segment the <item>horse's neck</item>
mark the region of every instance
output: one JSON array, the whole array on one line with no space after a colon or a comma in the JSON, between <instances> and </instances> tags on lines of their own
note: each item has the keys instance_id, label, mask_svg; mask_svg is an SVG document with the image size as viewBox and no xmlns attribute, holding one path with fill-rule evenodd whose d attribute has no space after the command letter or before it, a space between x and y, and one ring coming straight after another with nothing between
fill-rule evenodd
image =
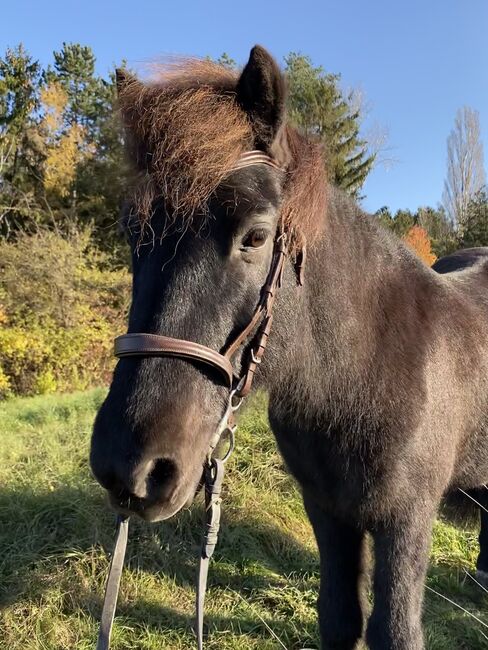
<instances>
[{"instance_id":1,"label":"horse's neck","mask_svg":"<svg viewBox=\"0 0 488 650\"><path fill-rule=\"evenodd\" d=\"M351 200L338 192L333 192L323 236L310 253L305 270L305 286L301 289L294 288L291 273L283 296L278 306L273 333L272 357L266 382L270 388L295 384L302 395L304 387L313 391L312 384L320 391L328 390L333 394L343 393L348 385L359 386L376 366L383 364L382 355L403 354L402 346L411 345L421 325L418 318L419 306L428 302L429 292L436 291L436 283L430 271L398 240L376 226L372 217L363 214Z\"/></svg>"}]
</instances>

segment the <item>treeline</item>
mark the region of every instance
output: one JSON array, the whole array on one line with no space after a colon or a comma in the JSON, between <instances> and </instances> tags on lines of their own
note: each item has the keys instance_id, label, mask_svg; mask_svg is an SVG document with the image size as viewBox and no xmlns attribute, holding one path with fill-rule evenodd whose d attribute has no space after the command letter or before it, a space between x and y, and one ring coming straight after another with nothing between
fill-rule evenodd
<instances>
[{"instance_id":1,"label":"treeline","mask_svg":"<svg viewBox=\"0 0 488 650\"><path fill-rule=\"evenodd\" d=\"M61 50L53 53L53 62L44 69L21 46L8 50L0 62L0 232L4 239L15 238L17 232L33 232L40 226L65 230L76 224L94 224L100 231L99 244L112 246L113 242L113 225L116 221L123 187L123 157L121 133L114 113L115 83L113 74L106 79L95 73L95 55L90 48L76 44L64 44Z\"/></svg>"},{"instance_id":2,"label":"treeline","mask_svg":"<svg viewBox=\"0 0 488 650\"><path fill-rule=\"evenodd\" d=\"M408 210L399 210L393 214L385 205L374 214L383 226L390 229L401 238L405 238L411 229L415 227L422 228L428 237L434 254L440 257L461 248L488 246L488 194L486 188L482 188L475 195L471 197L468 203L462 228L448 217L444 208L421 207L415 212Z\"/></svg>"},{"instance_id":3,"label":"treeline","mask_svg":"<svg viewBox=\"0 0 488 650\"><path fill-rule=\"evenodd\" d=\"M97 72L95 55L89 46L65 43L45 68L20 45L7 51L0 59L0 396L70 390L106 381L112 368L111 350L113 334L123 331L130 288L127 250L117 225L127 179L122 134L116 114L116 93L114 73L104 77ZM323 141L324 161L330 180L360 200L365 179L375 163L376 152L361 135L362 110L356 95L341 90L340 77L312 64L308 57L290 52L284 62L290 90L288 112L294 123ZM438 256L461 245L483 245L488 243L486 194L481 194L471 203L472 219L464 220L462 234L439 209L423 208L414 213L400 211L393 216L385 207L376 214L380 221L403 237L409 234L415 248L421 228L420 240ZM233 68L236 63L224 54L219 62Z\"/></svg>"},{"instance_id":4,"label":"treeline","mask_svg":"<svg viewBox=\"0 0 488 650\"><path fill-rule=\"evenodd\" d=\"M54 51L52 63L44 68L28 54L22 45L8 50L0 62L0 235L8 240L20 231L32 232L40 225L63 230L67 224L93 224L98 245L112 249L115 244L117 222L126 176L122 137L115 110L116 96L114 74L102 78L96 71L96 60L91 48L77 44L64 44L60 51ZM290 83L290 114L302 127L317 134L325 144L325 162L332 179L339 185L357 196L374 161L374 155L359 134L361 115L351 96L343 96L339 84L339 76L325 73L320 67L314 67L307 57L291 53L284 62ZM220 61L229 67L235 64L225 55Z\"/></svg>"},{"instance_id":5,"label":"treeline","mask_svg":"<svg viewBox=\"0 0 488 650\"><path fill-rule=\"evenodd\" d=\"M97 72L94 52L87 46L65 43L45 68L20 45L6 51L0 63L0 396L75 389L107 381L112 365L111 351L113 334L123 331L130 286L126 248L117 226L127 180L122 135L116 115L116 93L114 73L104 77ZM353 96L341 93L339 77L314 66L307 57L291 53L284 61L290 83L290 112L297 123L324 140L326 165L331 179L357 197L376 156L360 136L361 114ZM225 54L219 62L230 67L236 64Z\"/></svg>"}]
</instances>

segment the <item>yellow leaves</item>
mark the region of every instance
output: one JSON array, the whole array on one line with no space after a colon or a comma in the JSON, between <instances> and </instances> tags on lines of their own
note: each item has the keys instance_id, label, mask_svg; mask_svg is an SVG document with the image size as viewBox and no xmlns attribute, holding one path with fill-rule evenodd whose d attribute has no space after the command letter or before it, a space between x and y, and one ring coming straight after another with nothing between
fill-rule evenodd
<instances>
[{"instance_id":1,"label":"yellow leaves","mask_svg":"<svg viewBox=\"0 0 488 650\"><path fill-rule=\"evenodd\" d=\"M0 339L2 354L2 358L20 358L25 356L29 346L29 342L21 330L15 328L3 329L0 329Z\"/></svg>"},{"instance_id":2,"label":"yellow leaves","mask_svg":"<svg viewBox=\"0 0 488 650\"><path fill-rule=\"evenodd\" d=\"M46 369L37 376L35 381L34 392L37 394L44 394L56 392L58 385L53 373L51 369Z\"/></svg>"},{"instance_id":3,"label":"yellow leaves","mask_svg":"<svg viewBox=\"0 0 488 650\"><path fill-rule=\"evenodd\" d=\"M84 129L77 125L73 125L63 134L59 138L54 146L49 147L49 152L45 160L44 179L44 183L46 190L55 191L59 196L64 197L68 195L76 176L77 166L87 155L83 149L84 137Z\"/></svg>"},{"instance_id":4,"label":"yellow leaves","mask_svg":"<svg viewBox=\"0 0 488 650\"><path fill-rule=\"evenodd\" d=\"M4 322L0 322L0 399L9 394L28 394L81 389L108 381L114 363L112 349L113 332L123 330L130 293L130 277L126 269L114 270L109 268L109 255L93 248L89 229L77 230L64 237L53 231L40 229L35 235L20 233L15 242L0 242L0 257L3 266L0 276L0 315Z\"/></svg>"},{"instance_id":5,"label":"yellow leaves","mask_svg":"<svg viewBox=\"0 0 488 650\"><path fill-rule=\"evenodd\" d=\"M75 123L66 126L64 117L68 102L68 97L66 92L59 83L52 82L41 91L41 101L44 112L41 127L44 134L47 149L47 153L44 164L44 185L47 190L55 193L62 197L68 196L76 176L78 165L94 152L93 146L88 142L86 129L80 125Z\"/></svg>"},{"instance_id":6,"label":"yellow leaves","mask_svg":"<svg viewBox=\"0 0 488 650\"><path fill-rule=\"evenodd\" d=\"M412 250L430 267L436 260L436 256L431 249L431 242L427 232L425 229L415 224L406 234L403 239Z\"/></svg>"},{"instance_id":7,"label":"yellow leaves","mask_svg":"<svg viewBox=\"0 0 488 650\"><path fill-rule=\"evenodd\" d=\"M5 309L3 305L1 303L0 306L0 326L2 325L6 325L8 321L8 317Z\"/></svg>"},{"instance_id":8,"label":"yellow leaves","mask_svg":"<svg viewBox=\"0 0 488 650\"><path fill-rule=\"evenodd\" d=\"M0 368L0 398L2 398L6 397L10 394L11 390L10 380L1 367Z\"/></svg>"},{"instance_id":9,"label":"yellow leaves","mask_svg":"<svg viewBox=\"0 0 488 650\"><path fill-rule=\"evenodd\" d=\"M68 95L59 83L53 82L42 89L40 95L41 103L44 110L43 125L47 135L48 141L54 141L63 125L63 117L68 101Z\"/></svg>"}]
</instances>

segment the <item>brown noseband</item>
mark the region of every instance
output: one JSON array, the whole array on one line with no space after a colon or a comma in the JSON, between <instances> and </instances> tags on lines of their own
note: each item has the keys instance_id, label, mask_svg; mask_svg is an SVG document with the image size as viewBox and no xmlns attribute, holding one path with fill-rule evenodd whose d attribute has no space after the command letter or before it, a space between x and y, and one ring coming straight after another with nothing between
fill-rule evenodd
<instances>
[{"instance_id":1,"label":"brown noseband","mask_svg":"<svg viewBox=\"0 0 488 650\"><path fill-rule=\"evenodd\" d=\"M233 367L227 357L203 345L182 339L177 339L159 335L139 333L133 333L116 337L114 347L114 353L117 358L162 356L175 357L201 362L211 366L219 371L227 384L231 388L233 381Z\"/></svg>"},{"instance_id":2,"label":"brown noseband","mask_svg":"<svg viewBox=\"0 0 488 650\"><path fill-rule=\"evenodd\" d=\"M281 284L285 258L287 254L287 232L282 232L279 226L274 242L272 259L266 280L252 318L235 339L226 345L221 353L195 342L155 334L141 333L129 333L115 339L115 354L118 358L137 357L173 357L207 365L218 371L229 391L228 406L212 439L203 474L203 483L205 487L205 507L206 524L200 558L197 580L196 625L197 648L203 650L203 611L207 580L208 564L216 545L220 523L221 489L224 471L224 464L233 448L233 438L235 427L233 420L234 414L251 388L255 372L263 358L272 324L272 312L277 290ZM116 543L108 579L97 646L97 650L108 650L128 534L128 518L118 517ZM231 171L259 164L264 164L282 170L275 161L260 151L251 151L243 154ZM234 374L232 360L235 354L254 332L253 336L238 376ZM221 459L214 457L214 450L226 431L230 436L230 451ZM298 284L302 285L303 250L297 258L296 268Z\"/></svg>"}]
</instances>

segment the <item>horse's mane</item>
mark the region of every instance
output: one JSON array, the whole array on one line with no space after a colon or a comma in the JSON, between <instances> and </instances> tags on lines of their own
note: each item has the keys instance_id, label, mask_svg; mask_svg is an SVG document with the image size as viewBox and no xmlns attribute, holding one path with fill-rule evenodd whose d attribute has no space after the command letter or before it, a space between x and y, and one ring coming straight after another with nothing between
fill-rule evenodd
<instances>
[{"instance_id":1,"label":"horse's mane","mask_svg":"<svg viewBox=\"0 0 488 650\"><path fill-rule=\"evenodd\" d=\"M253 148L253 135L252 126L245 112L236 101L237 72L208 60L186 59L154 68L154 77L147 85L130 78L119 90L119 106L126 132L130 154L139 172L133 198L136 215L142 226L150 220L156 199L163 197L176 217L187 221L195 213L204 211L208 199L223 181L242 153ZM326 205L326 180L321 148L287 124L284 132L290 157L288 164L284 203L281 210L284 225L290 230L297 246L303 240L310 244L318 233L323 222Z\"/></svg>"}]
</instances>

